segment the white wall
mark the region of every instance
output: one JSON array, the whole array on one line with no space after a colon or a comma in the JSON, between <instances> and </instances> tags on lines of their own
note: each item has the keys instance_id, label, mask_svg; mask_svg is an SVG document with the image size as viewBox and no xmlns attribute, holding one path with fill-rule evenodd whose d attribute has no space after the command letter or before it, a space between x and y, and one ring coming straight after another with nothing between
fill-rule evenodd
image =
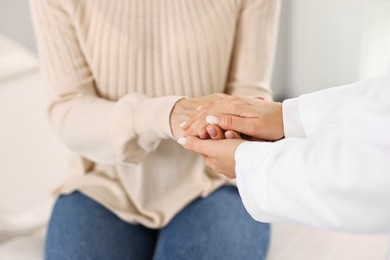
<instances>
[{"instance_id":1,"label":"white wall","mask_svg":"<svg viewBox=\"0 0 390 260\"><path fill-rule=\"evenodd\" d=\"M355 81L380 74L386 69L390 56L390 0L284 0L285 8L283 13L280 42L282 52L277 53L283 57L278 57L275 76L281 76L283 81L274 77L275 90L283 89L286 96L294 96L327 87L350 83Z\"/></svg>"},{"instance_id":2,"label":"white wall","mask_svg":"<svg viewBox=\"0 0 390 260\"><path fill-rule=\"evenodd\" d=\"M28 0L0 0L0 33L12 38L16 40L23 45L31 50L35 50L36 48L33 32L28 4Z\"/></svg>"}]
</instances>

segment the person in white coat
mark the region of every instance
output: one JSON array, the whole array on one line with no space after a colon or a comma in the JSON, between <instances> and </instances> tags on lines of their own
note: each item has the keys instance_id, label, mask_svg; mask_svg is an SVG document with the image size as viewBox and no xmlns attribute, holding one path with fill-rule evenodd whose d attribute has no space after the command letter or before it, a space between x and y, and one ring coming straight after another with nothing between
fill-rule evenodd
<instances>
[{"instance_id":1,"label":"person in white coat","mask_svg":"<svg viewBox=\"0 0 390 260\"><path fill-rule=\"evenodd\" d=\"M345 86L327 89L286 100L282 103L266 101L259 99L226 96L221 102L214 103L200 109L196 118L185 124L186 134L177 141L186 148L203 155L208 166L230 178L237 178L238 187L245 207L254 219L264 222L274 222L296 223L323 228L356 232L390 232L390 70L387 75ZM276 142L250 142L244 139L202 140L197 135L206 129L212 139L219 139L224 136L229 138L238 137L237 132L256 138Z\"/></svg>"}]
</instances>

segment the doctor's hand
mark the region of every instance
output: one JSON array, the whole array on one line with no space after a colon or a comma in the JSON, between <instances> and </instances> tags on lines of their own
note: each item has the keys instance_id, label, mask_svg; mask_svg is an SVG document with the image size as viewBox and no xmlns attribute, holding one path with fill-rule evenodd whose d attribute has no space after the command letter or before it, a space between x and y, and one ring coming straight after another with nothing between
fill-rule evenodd
<instances>
[{"instance_id":1,"label":"doctor's hand","mask_svg":"<svg viewBox=\"0 0 390 260\"><path fill-rule=\"evenodd\" d=\"M238 146L246 140L238 139L209 140L203 140L193 136L188 136L184 137L180 137L177 142L185 148L192 151L203 155L205 160L205 164L211 168L216 172L224 175L228 178L232 179L236 178L235 167L235 152Z\"/></svg>"},{"instance_id":2,"label":"doctor's hand","mask_svg":"<svg viewBox=\"0 0 390 260\"><path fill-rule=\"evenodd\" d=\"M225 96L225 97L214 102L206 105L197 112L195 116L191 118L183 128L185 131L185 135L192 136L203 131L209 125L216 125L225 130L231 130L262 140L275 141L284 137L283 121L282 108L282 104L278 102L265 101L257 98L233 96Z\"/></svg>"}]
</instances>

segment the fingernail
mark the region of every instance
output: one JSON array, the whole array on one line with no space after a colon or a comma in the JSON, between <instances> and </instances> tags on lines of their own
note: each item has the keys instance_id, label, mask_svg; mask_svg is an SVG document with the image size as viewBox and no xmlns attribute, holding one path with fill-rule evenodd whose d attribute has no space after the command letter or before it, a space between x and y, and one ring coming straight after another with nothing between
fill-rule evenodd
<instances>
[{"instance_id":1,"label":"fingernail","mask_svg":"<svg viewBox=\"0 0 390 260\"><path fill-rule=\"evenodd\" d=\"M231 139L235 137L234 133L230 131L226 131L225 133L225 137L228 139Z\"/></svg>"},{"instance_id":2,"label":"fingernail","mask_svg":"<svg viewBox=\"0 0 390 260\"><path fill-rule=\"evenodd\" d=\"M184 144L185 146L187 142L187 138L185 137L181 137L177 140L177 144L178 142L179 144L184 146Z\"/></svg>"},{"instance_id":3,"label":"fingernail","mask_svg":"<svg viewBox=\"0 0 390 260\"><path fill-rule=\"evenodd\" d=\"M204 106L199 106L195 109L198 111L202 109L203 107Z\"/></svg>"},{"instance_id":4,"label":"fingernail","mask_svg":"<svg viewBox=\"0 0 390 260\"><path fill-rule=\"evenodd\" d=\"M187 121L182 122L179 126L181 127L179 128L183 128L187 123Z\"/></svg>"},{"instance_id":5,"label":"fingernail","mask_svg":"<svg viewBox=\"0 0 390 260\"><path fill-rule=\"evenodd\" d=\"M200 138L202 139L206 139L207 137L207 130L201 129L203 130L198 131L200 132L198 133Z\"/></svg>"},{"instance_id":6,"label":"fingernail","mask_svg":"<svg viewBox=\"0 0 390 260\"><path fill-rule=\"evenodd\" d=\"M207 138L207 134L205 131L204 133L200 133L199 136L199 138L203 140Z\"/></svg>"},{"instance_id":7,"label":"fingernail","mask_svg":"<svg viewBox=\"0 0 390 260\"><path fill-rule=\"evenodd\" d=\"M217 131L213 128L215 127L208 127L206 128L208 133L211 137L216 137L217 135Z\"/></svg>"},{"instance_id":8,"label":"fingernail","mask_svg":"<svg viewBox=\"0 0 390 260\"><path fill-rule=\"evenodd\" d=\"M217 117L212 115L208 115L207 117L206 115L206 122L209 124L218 124L218 122L219 122Z\"/></svg>"}]
</instances>

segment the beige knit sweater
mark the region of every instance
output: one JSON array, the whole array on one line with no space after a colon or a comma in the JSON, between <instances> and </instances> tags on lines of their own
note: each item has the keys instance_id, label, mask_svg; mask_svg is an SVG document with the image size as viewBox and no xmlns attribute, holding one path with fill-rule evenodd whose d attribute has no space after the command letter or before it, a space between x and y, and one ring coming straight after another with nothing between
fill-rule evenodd
<instances>
[{"instance_id":1,"label":"beige knit sweater","mask_svg":"<svg viewBox=\"0 0 390 260\"><path fill-rule=\"evenodd\" d=\"M275 47L279 6L279 0L30 0L37 36L42 67L46 78L50 103L48 110L50 120L63 143L76 154L72 169L74 175L58 189L61 194L79 190L97 201L126 221L140 223L153 228L163 227L185 206L199 196L206 196L228 181L206 169L200 156L186 151L173 140L169 120L170 113L176 101L184 96L201 96L219 92L270 97L269 84Z\"/></svg>"}]
</instances>

